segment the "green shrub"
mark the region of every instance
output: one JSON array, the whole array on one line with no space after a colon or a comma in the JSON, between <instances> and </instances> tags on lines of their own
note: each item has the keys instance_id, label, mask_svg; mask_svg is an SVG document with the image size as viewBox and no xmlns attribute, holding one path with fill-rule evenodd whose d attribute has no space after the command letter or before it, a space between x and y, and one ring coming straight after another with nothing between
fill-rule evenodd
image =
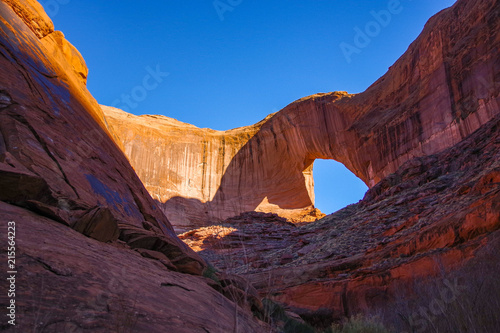
<instances>
[{"instance_id":1,"label":"green shrub","mask_svg":"<svg viewBox=\"0 0 500 333\"><path fill-rule=\"evenodd\" d=\"M287 317L285 311L283 307L277 303L265 297L262 301L265 315L269 318L272 322L285 321Z\"/></svg>"},{"instance_id":2,"label":"green shrub","mask_svg":"<svg viewBox=\"0 0 500 333\"><path fill-rule=\"evenodd\" d=\"M288 319L283 329L283 333L316 333L315 329L311 326L293 319Z\"/></svg>"},{"instance_id":3,"label":"green shrub","mask_svg":"<svg viewBox=\"0 0 500 333\"><path fill-rule=\"evenodd\" d=\"M331 332L334 333L390 333L382 324L378 322L373 318L365 318L361 316L356 316L348 320L341 328L338 324L333 326Z\"/></svg>"},{"instance_id":4,"label":"green shrub","mask_svg":"<svg viewBox=\"0 0 500 333\"><path fill-rule=\"evenodd\" d=\"M305 323L299 321L288 316L284 308L279 304L265 297L262 301L264 307L264 311L268 319L270 324L275 327L280 327L280 332L285 333L316 333L315 329L311 326Z\"/></svg>"},{"instance_id":5,"label":"green shrub","mask_svg":"<svg viewBox=\"0 0 500 333\"><path fill-rule=\"evenodd\" d=\"M217 271L215 267L213 265L209 264L208 265L204 271L203 272L203 276L207 278L211 279L217 283L220 283L220 281L217 275L216 276Z\"/></svg>"}]
</instances>

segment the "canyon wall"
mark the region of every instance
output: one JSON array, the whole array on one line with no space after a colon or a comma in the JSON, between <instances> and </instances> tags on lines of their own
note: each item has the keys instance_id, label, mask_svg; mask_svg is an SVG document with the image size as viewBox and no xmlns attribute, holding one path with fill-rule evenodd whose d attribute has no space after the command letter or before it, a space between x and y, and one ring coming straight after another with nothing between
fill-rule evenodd
<instances>
[{"instance_id":1,"label":"canyon wall","mask_svg":"<svg viewBox=\"0 0 500 333\"><path fill-rule=\"evenodd\" d=\"M199 228L178 236L219 269L241 275L249 279L264 297L270 298L296 313L309 322L324 329L334 322L359 314L376 315L387 322L394 332L428 331L420 328L425 327L441 332L481 331L492 333L499 324L498 311L500 290L496 280L500 267L497 253L500 247L500 114L460 143L439 153L413 159L371 188L361 202L347 207L316 222L303 225L292 224L274 214L250 212L226 220L219 225ZM457 304L463 311L456 311Z\"/></svg>"},{"instance_id":2,"label":"canyon wall","mask_svg":"<svg viewBox=\"0 0 500 333\"><path fill-rule=\"evenodd\" d=\"M39 3L29 0L1 0L0 5L0 198L1 234L0 245L3 254L15 253L10 270L19 270L14 298L2 292L0 303L6 305L15 300L16 326L1 321L0 330L23 332L33 331L56 332L119 332L123 331L180 332L233 331L236 325L241 332L269 331L265 325L255 318L249 308L259 311L259 300L254 297L254 303L245 302L247 291L240 290L230 282L224 286L214 285L214 280L203 277L207 264L202 258L177 238L169 221L148 193L128 161L112 138L101 109L86 87L87 68L79 52L57 31ZM237 301L223 288L231 288L242 296Z\"/></svg>"},{"instance_id":3,"label":"canyon wall","mask_svg":"<svg viewBox=\"0 0 500 333\"><path fill-rule=\"evenodd\" d=\"M268 332L272 329L251 314L266 318L256 290L241 278L211 271L201 255L206 256L222 269L230 253L234 272L247 275L264 297L271 297L312 322L321 321L325 324L372 308L393 313L401 310L398 297L410 298L415 280L438 277L475 263L484 265L461 280L472 284L477 275L497 277L500 211L499 21L498 0L461 0L429 21L423 32L391 69L365 92L356 96L341 92L312 95L295 102L253 126L221 132L193 127L162 116L131 116L119 110L99 106L85 86L88 71L80 54L55 28L39 4L31 0L1 0L0 5L0 195L1 235L7 235L7 220L16 222L16 262L19 269L16 305L20 315L18 330L70 332L148 331L203 332ZM371 187L363 201L315 223L299 227L270 214L250 213L231 220L225 236L210 248L213 237L195 239L207 229L182 236L200 248L202 254L195 253L176 237L164 210L180 228L204 225L247 210L274 211L290 219L315 218L321 214L313 209L312 162L319 157L339 160ZM465 284L464 294L476 299L475 289ZM481 298L491 291L480 283ZM0 247L6 250L8 238L1 238ZM0 303L7 304L6 294L1 294ZM2 322L0 330L14 331ZM122 152L126 153L139 178ZM489 308L496 319L498 310Z\"/></svg>"},{"instance_id":4,"label":"canyon wall","mask_svg":"<svg viewBox=\"0 0 500 333\"><path fill-rule=\"evenodd\" d=\"M233 158L258 131L266 119L254 125L223 132L209 129L203 129L163 116L135 116L114 108L102 106L110 126L124 148L124 152L133 164L138 175L143 181L150 194L161 206L163 210L176 227L183 225L190 225L198 221L203 224L209 222L220 209L212 210L211 203L220 186L221 176L225 173ZM229 215L242 208L239 206L229 210ZM253 209L257 207L244 206Z\"/></svg>"},{"instance_id":5,"label":"canyon wall","mask_svg":"<svg viewBox=\"0 0 500 333\"><path fill-rule=\"evenodd\" d=\"M294 161L329 157L341 161L370 186L363 200L313 223L295 226L274 215L251 212L227 219L219 225L198 228L178 236L220 269L243 275L251 281L263 297L269 297L320 329L327 329L334 323L363 314L384 320L391 332L455 332L470 331L493 332L499 327L498 311L500 290L495 278L500 271L497 253L500 246L500 114L499 110L500 64L500 6L498 1L461 0L429 21L423 33L388 73L362 94L352 96L339 93L310 96L293 103L262 125L259 131L232 160L235 173L240 168L250 170L261 162L262 167L287 168ZM244 176L236 181L230 165L222 179L220 192L237 193L236 189L255 184ZM257 154L266 135L272 136L273 131L291 145L280 144L287 153ZM304 163L296 166L296 175L308 164ZM288 161L284 156L296 156ZM277 197L269 201L280 202Z\"/></svg>"},{"instance_id":6,"label":"canyon wall","mask_svg":"<svg viewBox=\"0 0 500 333\"><path fill-rule=\"evenodd\" d=\"M313 219L322 215L314 207L314 185L311 168L315 159L333 159L342 163L370 187L395 171L407 161L413 158L437 153L460 142L500 112L499 102L500 80L498 3L492 0L460 1L430 19L420 36L410 46L403 56L378 80L364 92L354 95L343 92L318 94L300 99L255 125L223 132L201 129L161 116L133 116L116 109L103 107L107 120L124 152L148 190L157 201L174 225L178 228L206 225L246 211L274 212L293 220Z\"/></svg>"},{"instance_id":7,"label":"canyon wall","mask_svg":"<svg viewBox=\"0 0 500 333\"><path fill-rule=\"evenodd\" d=\"M164 215L155 209L154 204L128 162L111 138L101 108L87 90L83 74L87 72L85 63L76 49L64 39L62 33L53 30L52 24L39 4L33 1L1 2L1 41L0 116L2 120L0 124L0 160L3 174L10 176L2 178L2 198L12 203L32 200L56 210L70 222L72 216L68 212L74 208L84 210L89 207L106 206L111 210L113 216L122 223L142 227L142 221L149 221L166 234L172 234L172 227ZM39 191L29 189L30 178L36 185L39 178L41 184ZM129 182L122 182L125 177Z\"/></svg>"}]
</instances>

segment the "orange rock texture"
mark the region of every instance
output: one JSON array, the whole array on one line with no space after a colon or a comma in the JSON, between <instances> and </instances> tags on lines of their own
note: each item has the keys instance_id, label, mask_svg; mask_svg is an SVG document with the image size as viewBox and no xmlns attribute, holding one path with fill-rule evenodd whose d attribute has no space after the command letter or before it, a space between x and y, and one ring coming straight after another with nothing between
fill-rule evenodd
<instances>
[{"instance_id":1,"label":"orange rock texture","mask_svg":"<svg viewBox=\"0 0 500 333\"><path fill-rule=\"evenodd\" d=\"M156 116L134 116L104 106L105 114L126 155L151 194L158 201L169 218L178 227L202 226L248 211L274 212L291 219L311 213L315 217L312 168L315 158L333 159L342 163L371 188L413 158L437 153L460 142L500 112L498 93L500 89L498 73L499 22L496 17L498 9L495 0L460 1L429 20L421 34L402 57L389 69L387 73L364 92L356 95L340 92L313 95L299 100L255 125L223 132L201 129L168 118Z\"/></svg>"},{"instance_id":2,"label":"orange rock texture","mask_svg":"<svg viewBox=\"0 0 500 333\"><path fill-rule=\"evenodd\" d=\"M496 314L500 305L497 301L500 294L495 277L500 273L498 254L500 247L500 130L499 97L500 59L498 55L500 36L500 7L497 1L470 1L462 0L430 20L422 34L389 72L365 92L359 95L338 97L339 93L310 97L294 103L277 114L269 122L279 119L283 122L307 109L300 123L314 117L318 109L338 116L348 125L333 138L341 142L337 157L371 186L362 202L347 207L314 223L301 226L293 225L271 214L247 213L227 219L218 226L200 228L179 235L185 242L220 269L247 277L264 296L275 300L316 326L326 328L333 322L361 313L379 315L397 332L438 332L497 331L500 323Z\"/></svg>"},{"instance_id":3,"label":"orange rock texture","mask_svg":"<svg viewBox=\"0 0 500 333\"><path fill-rule=\"evenodd\" d=\"M18 284L16 303L22 317L16 330L0 322L1 331L92 332L129 331L174 332L269 332L273 329L259 319L273 323L260 297L271 299L316 326L322 328L357 313L382 313L398 332L424 331L432 325L433 331L459 332L476 319L485 317L483 325L467 331L495 332L499 326L498 314L500 289L495 278L500 272L500 123L499 90L500 7L497 0L460 0L431 19L420 36L386 74L363 93L356 95L340 92L313 95L297 101L255 125L222 132L199 128L162 116L134 116L113 108L99 106L86 87L87 68L80 54L53 25L38 2L30 0L0 0L0 197L1 235L7 234L7 221L16 221ZM314 209L312 162L319 157L339 160L371 187L362 201L316 222L303 225L288 222L314 219L322 214ZM407 313L401 304L418 296L417 283L424 279L437 280L444 275L448 293L422 294L426 299ZM439 320L447 305L470 310L466 323L456 320L457 327L450 330L450 320ZM179 230L196 227L180 236L195 252L176 236L171 220ZM0 238L0 248L8 248L7 237ZM421 317L431 310L435 319ZM216 272L206 261L210 260L221 272Z\"/></svg>"},{"instance_id":4,"label":"orange rock texture","mask_svg":"<svg viewBox=\"0 0 500 333\"><path fill-rule=\"evenodd\" d=\"M39 3L28 1L0 1L0 185L1 249L8 249L7 227L10 220L16 223L16 267L19 272L15 299L18 318L15 327L2 321L0 330L20 332L36 331L55 332L121 332L125 331L178 332L234 331L245 332L267 331L267 325L256 319L250 310L260 312L262 308L251 289L240 290L234 279L227 279L224 287L215 284L216 274L210 279L203 277L207 268L206 262L176 237L171 225L144 187L126 158L111 137L100 107L85 86L87 68L79 53L54 27ZM1 303L8 304L7 293L2 292ZM224 288L230 288L234 293L227 293Z\"/></svg>"},{"instance_id":5,"label":"orange rock texture","mask_svg":"<svg viewBox=\"0 0 500 333\"><path fill-rule=\"evenodd\" d=\"M500 248L500 114L460 143L437 154L412 159L369 190L362 202L347 207L316 222L298 226L274 214L250 212L228 219L216 226L203 227L179 235L188 245L222 271L242 275L252 282L262 296L273 299L317 326L326 328L333 322L359 313L380 314L400 332L418 330L417 324L405 322L399 314L412 317L412 311L400 304L418 300L416 309L429 305L436 297L426 283L438 287L437 293L450 292L448 284L460 284L461 299L449 296L449 303L466 307L463 303L475 299L478 307L469 309L466 317L488 316L486 332L493 331L500 323L496 314L499 305L482 307L485 299L498 299L500 290L495 288L497 276L500 272L500 265L497 254ZM439 324L439 318L424 322L428 327ZM469 330L476 328L473 320L464 326ZM464 327L454 330L444 328L437 331L460 331ZM417 295L417 286L424 290ZM440 313L444 316L445 307Z\"/></svg>"}]
</instances>

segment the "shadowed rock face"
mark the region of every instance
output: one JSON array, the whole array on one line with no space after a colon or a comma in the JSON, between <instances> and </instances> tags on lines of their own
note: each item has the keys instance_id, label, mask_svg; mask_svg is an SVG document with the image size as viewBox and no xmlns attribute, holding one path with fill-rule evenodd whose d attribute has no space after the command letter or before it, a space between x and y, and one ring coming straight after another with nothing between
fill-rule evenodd
<instances>
[{"instance_id":1,"label":"shadowed rock face","mask_svg":"<svg viewBox=\"0 0 500 333\"><path fill-rule=\"evenodd\" d=\"M387 73L363 93L355 95L340 92L313 95L297 101L255 125L223 132L201 129L165 117L151 116L136 117L104 106L104 111L115 134L132 164L149 191L176 226L200 226L248 211L276 212L282 216L293 219L314 211L314 186L312 176L312 166L315 158L334 159L342 163L371 188L412 158L436 153L457 144L499 113L500 67L498 58L499 38L498 4L492 0L459 1L451 8L444 10L429 21L421 34L404 55L391 67Z\"/></svg>"},{"instance_id":2,"label":"shadowed rock face","mask_svg":"<svg viewBox=\"0 0 500 333\"><path fill-rule=\"evenodd\" d=\"M499 71L499 2L463 0L431 20L404 56L366 92L355 96L344 93L319 94L302 99L253 126L222 132L198 129L160 116L135 117L110 108L103 111L85 88L86 67L78 52L57 32L37 2L4 0L0 4L0 210L2 219L16 221L18 280L17 301L20 317L20 331L101 332L132 330L158 332L230 332L237 326L240 332L266 332L270 329L250 315L250 309L262 315L262 305L252 287L243 279L213 272L212 280L199 276L207 273L205 261L175 236L172 226L141 183L120 149L128 155L151 193L176 218L187 220L187 227L247 210L273 211L291 218L312 212L313 197L310 165L315 158L333 158L343 163L371 187L363 201L313 224L297 227L272 214L252 213L228 220L221 239L215 242L208 228L182 235L221 268L247 275L262 294L288 306L312 322L327 322L365 310L390 308L402 290L411 294L413 280L461 269L477 261L498 263L500 212L498 75ZM241 259L226 267L223 256L229 254ZM7 238L1 238L0 247L7 250ZM7 225L3 221L1 235L6 235Z\"/></svg>"},{"instance_id":3,"label":"shadowed rock face","mask_svg":"<svg viewBox=\"0 0 500 333\"><path fill-rule=\"evenodd\" d=\"M231 332L238 326L237 332L270 332L269 328L255 319L250 311L239 308L227 297L213 288L214 281L203 277L183 274L166 267L160 253L132 250L123 243L106 244L86 237L66 226L22 208L0 202L1 219L16 221L17 241L17 280L16 302L18 317L14 329L4 321L0 324L0 330L10 332L103 332L177 332L182 333L203 332ZM3 222L0 227L2 235L7 235L7 223ZM7 243L2 238L0 245L7 249ZM6 304L6 296L1 295L2 304Z\"/></svg>"},{"instance_id":4,"label":"shadowed rock face","mask_svg":"<svg viewBox=\"0 0 500 333\"><path fill-rule=\"evenodd\" d=\"M0 107L0 163L2 170L2 200L24 207L28 201L38 202L38 210L52 210L52 214L58 216L70 225L76 222L82 214L96 207L106 207L116 221L142 228L143 221L148 221L168 235L177 246L183 247L182 243L177 241L165 216L158 210L125 158L110 138L100 107L92 97L76 72L69 68L69 64L64 62L64 58L54 56L53 50L47 51L45 44L14 12L7 4L1 2L0 40L1 64L0 92L2 103ZM55 48L66 43L51 46Z\"/></svg>"},{"instance_id":5,"label":"shadowed rock face","mask_svg":"<svg viewBox=\"0 0 500 333\"><path fill-rule=\"evenodd\" d=\"M468 1L462 0L430 20L422 34L388 72L364 93L355 96L342 93L318 94L297 101L258 125L258 129L238 150L220 177L218 189L206 206L195 200L178 201L189 207L212 208L214 217L222 218L230 214L259 207L265 202L269 212L273 203L283 209L302 208L312 204L311 185L307 180L309 167L315 158L333 158L343 163L371 187L363 201L306 226L295 226L271 214L248 213L225 220L222 226L203 227L180 235L190 246L222 270L244 275L251 280L263 296L271 297L319 326L361 312L379 312L396 317L401 313L400 301L418 298L415 286L419 281L463 274L460 280L461 292L474 295L473 280L498 274L498 261L495 255L499 249L500 207L499 75L500 9L497 1ZM128 119L127 141L123 141L127 154L140 174L143 165L131 157L130 151L144 149L143 154L148 155L146 145L141 146L140 140L149 141L132 128L135 119L152 119L146 116L137 118L114 111L114 119ZM187 137L179 142L159 139L167 147L188 147L202 160L211 157ZM418 330L401 317L395 319L401 331ZM429 308L437 296L425 293L419 305ZM190 128L186 131L197 138L205 138L209 130ZM498 326L494 308L484 310L493 316L488 327ZM161 168L155 168L157 177L161 180ZM155 127L168 121L158 119ZM124 126L120 125L117 131L119 137ZM155 153L163 157L162 148ZM482 270L473 272L482 263ZM218 132L218 137L230 134ZM146 162L154 165L155 159Z\"/></svg>"},{"instance_id":6,"label":"shadowed rock face","mask_svg":"<svg viewBox=\"0 0 500 333\"><path fill-rule=\"evenodd\" d=\"M179 236L219 269L247 277L264 296L273 298L314 323L326 323L361 312L382 313L386 315L403 310L397 308L397 302L417 297L413 288L420 281L428 279L443 283L442 278L473 265L483 266L480 272L465 274L459 282L472 293L473 280L483 281L486 275L496 276L499 268L496 256L500 241L500 114L459 144L440 153L414 159L406 163L395 173L384 179L368 191L363 201L345 208L316 222L301 226L293 225L276 216L252 212L228 219L220 225L201 228ZM400 317L390 323L398 322L403 325Z\"/></svg>"},{"instance_id":7,"label":"shadowed rock face","mask_svg":"<svg viewBox=\"0 0 500 333\"><path fill-rule=\"evenodd\" d=\"M37 2L27 1L0 1L0 202L1 234L0 247L6 256L7 247L7 221L16 222L16 267L19 272L16 291L17 325L13 327L2 320L0 329L22 332L34 331L61 332L161 331L182 332L232 331L236 324L241 332L256 332L268 329L251 314L250 309L260 311L255 296L253 302L245 302L246 292L228 284L243 298L230 300L214 281L201 276L207 266L204 260L177 238L168 220L145 189L124 155L112 139L100 107L85 87L87 69L81 56L64 38L62 33L54 31L52 23ZM7 304L7 293L2 293L1 304Z\"/></svg>"}]
</instances>

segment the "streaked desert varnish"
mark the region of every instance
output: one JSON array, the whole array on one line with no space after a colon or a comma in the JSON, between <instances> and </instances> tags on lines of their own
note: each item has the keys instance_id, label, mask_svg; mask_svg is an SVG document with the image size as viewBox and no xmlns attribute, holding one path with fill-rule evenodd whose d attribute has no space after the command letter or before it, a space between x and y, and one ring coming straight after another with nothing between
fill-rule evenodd
<instances>
[{"instance_id":1,"label":"streaked desert varnish","mask_svg":"<svg viewBox=\"0 0 500 333\"><path fill-rule=\"evenodd\" d=\"M437 153L460 142L500 112L500 80L498 76L499 20L494 18L494 1L483 0L476 3L461 1L430 19L422 33L399 60L385 74L363 93L352 95L342 92L318 94L300 99L255 125L224 131L202 129L162 116L133 116L115 109L102 107L116 138L150 193L158 201L169 218L178 227L203 226L248 211L274 212L289 219L322 216L314 208L314 188L310 167L315 158L333 159L342 163L371 188L412 158Z\"/></svg>"}]
</instances>

